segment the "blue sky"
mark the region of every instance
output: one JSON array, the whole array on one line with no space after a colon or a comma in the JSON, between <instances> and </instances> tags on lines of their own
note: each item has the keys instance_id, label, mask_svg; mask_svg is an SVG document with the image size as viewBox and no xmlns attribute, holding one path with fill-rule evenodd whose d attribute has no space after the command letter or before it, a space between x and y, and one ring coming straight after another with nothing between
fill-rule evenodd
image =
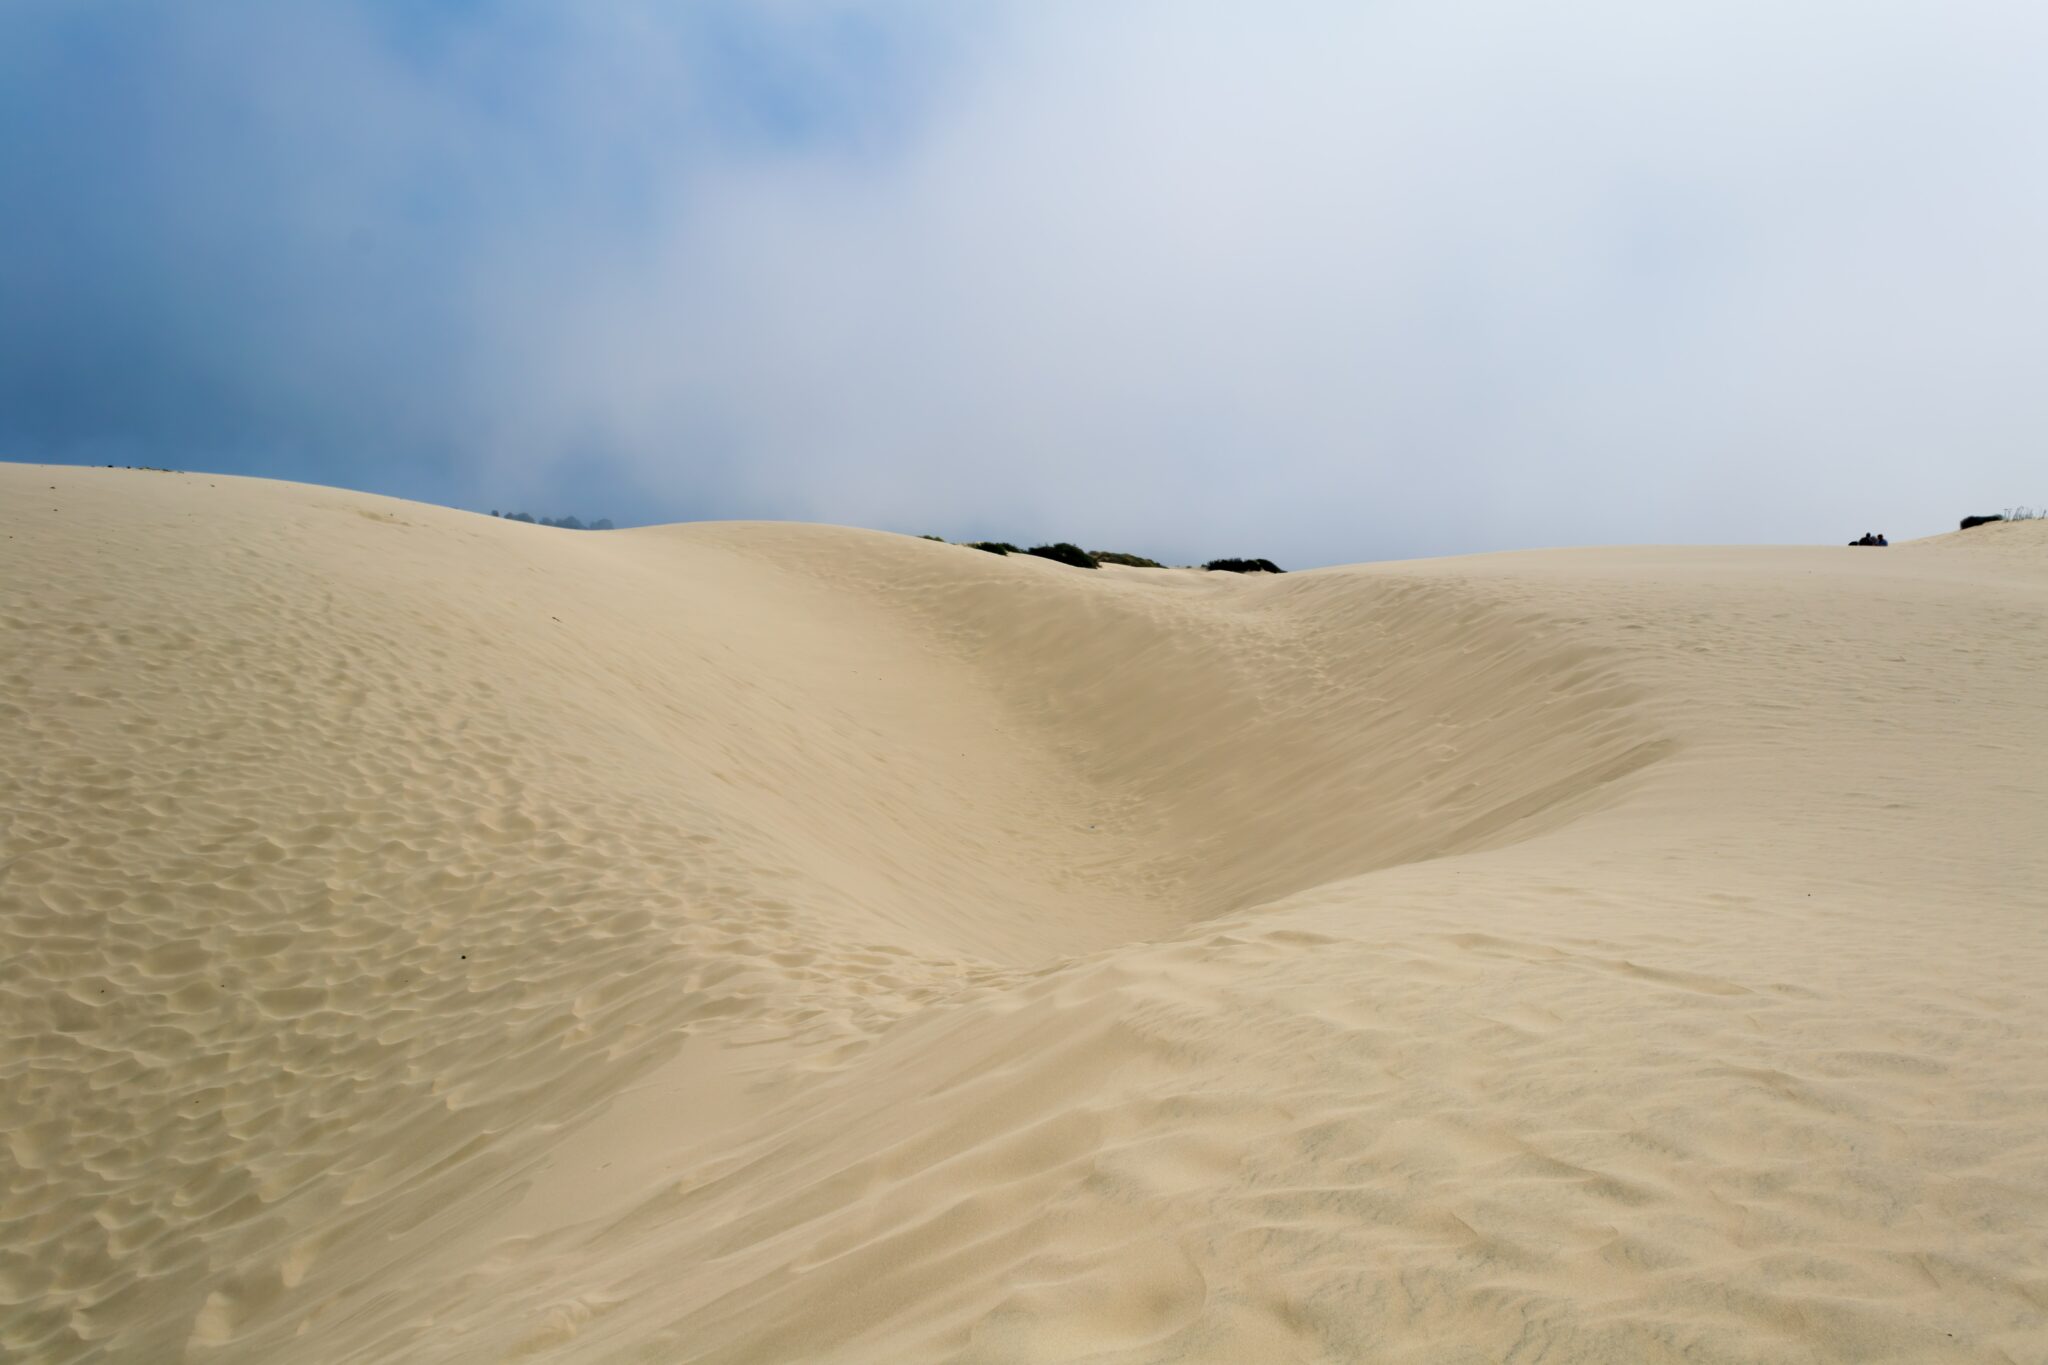
<instances>
[{"instance_id":1,"label":"blue sky","mask_svg":"<svg viewBox=\"0 0 2048 1365\"><path fill-rule=\"evenodd\" d=\"M165 465L313 480L452 503L644 521L766 515L1005 539L1070 538L1177 559L1240 552L1302 563L1583 542L1821 540L1942 530L1964 513L2048 500L2038 359L2048 338L2046 16L2022 3L1517 3L820 5L256 3L15 2L0 16L0 458Z\"/></svg>"}]
</instances>

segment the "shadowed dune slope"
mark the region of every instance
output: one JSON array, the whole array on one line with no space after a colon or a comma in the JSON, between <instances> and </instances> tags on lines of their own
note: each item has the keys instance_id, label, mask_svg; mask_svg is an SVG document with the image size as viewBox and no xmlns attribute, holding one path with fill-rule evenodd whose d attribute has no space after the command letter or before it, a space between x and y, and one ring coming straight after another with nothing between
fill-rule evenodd
<instances>
[{"instance_id":1,"label":"shadowed dune slope","mask_svg":"<svg viewBox=\"0 0 2048 1365\"><path fill-rule=\"evenodd\" d=\"M1569 550L1261 576L1064 566L878 533L788 524L710 524L581 535L323 488L204 476L1 465L0 486L0 1355L37 1360L2030 1360L2048 1343L2048 853L2048 527L2015 523L1893 548Z\"/></svg>"}]
</instances>

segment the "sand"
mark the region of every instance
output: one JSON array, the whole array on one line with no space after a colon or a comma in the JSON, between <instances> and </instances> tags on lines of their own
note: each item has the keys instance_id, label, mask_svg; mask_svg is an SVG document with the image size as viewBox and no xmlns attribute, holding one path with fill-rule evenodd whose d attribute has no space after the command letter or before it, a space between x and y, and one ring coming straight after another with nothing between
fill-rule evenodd
<instances>
[{"instance_id":1,"label":"sand","mask_svg":"<svg viewBox=\"0 0 2048 1365\"><path fill-rule=\"evenodd\" d=\"M581 535L331 489L202 475L0 465L0 1358L28 1361L710 1361L2043 1362L2048 1341L2048 524L2010 524L1898 546L1562 550L1258 576L1068 567L868 531L784 524L707 524Z\"/></svg>"}]
</instances>

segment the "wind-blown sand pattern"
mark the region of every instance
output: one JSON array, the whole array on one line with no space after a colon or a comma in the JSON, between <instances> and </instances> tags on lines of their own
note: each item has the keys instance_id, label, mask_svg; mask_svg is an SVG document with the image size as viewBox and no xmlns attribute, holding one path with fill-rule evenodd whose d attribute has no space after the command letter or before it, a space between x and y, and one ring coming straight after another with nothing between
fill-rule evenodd
<instances>
[{"instance_id":1,"label":"wind-blown sand pattern","mask_svg":"<svg viewBox=\"0 0 2048 1365\"><path fill-rule=\"evenodd\" d=\"M204 476L5 465L0 484L0 1357L29 1361L731 1361L2042 1362L2048 1352L2048 524L2008 524L1891 548L1573 550L1326 570L1277 578L1062 566L873 532L761 523L574 534L336 490Z\"/></svg>"}]
</instances>

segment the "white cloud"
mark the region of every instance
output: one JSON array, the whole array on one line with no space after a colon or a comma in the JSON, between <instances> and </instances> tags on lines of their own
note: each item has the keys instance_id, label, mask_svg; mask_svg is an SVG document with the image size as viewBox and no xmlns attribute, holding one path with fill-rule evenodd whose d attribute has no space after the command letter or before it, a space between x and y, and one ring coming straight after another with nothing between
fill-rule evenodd
<instances>
[{"instance_id":1,"label":"white cloud","mask_svg":"<svg viewBox=\"0 0 2048 1365\"><path fill-rule=\"evenodd\" d=\"M889 6L775 9L733 49L651 7L584 10L539 45L487 20L425 58L350 43L307 98L329 117L366 89L374 105L309 138L344 148L320 193L365 205L373 227L435 176L467 215L446 247L434 309L461 339L390 400L464 454L477 496L567 483L562 452L600 451L670 514L769 514L963 534L1071 538L1176 557L1243 552L1302 562L1592 541L1833 539L1941 530L1964 512L2048 497L2038 482L2045 415L2030 368L2048 329L2048 160L2040 156L2048 12L2014 2L1452 3L1023 5L969 12ZM705 94L734 76L768 81L757 127ZM888 60L864 60L849 23L888 44Z\"/></svg>"}]
</instances>

